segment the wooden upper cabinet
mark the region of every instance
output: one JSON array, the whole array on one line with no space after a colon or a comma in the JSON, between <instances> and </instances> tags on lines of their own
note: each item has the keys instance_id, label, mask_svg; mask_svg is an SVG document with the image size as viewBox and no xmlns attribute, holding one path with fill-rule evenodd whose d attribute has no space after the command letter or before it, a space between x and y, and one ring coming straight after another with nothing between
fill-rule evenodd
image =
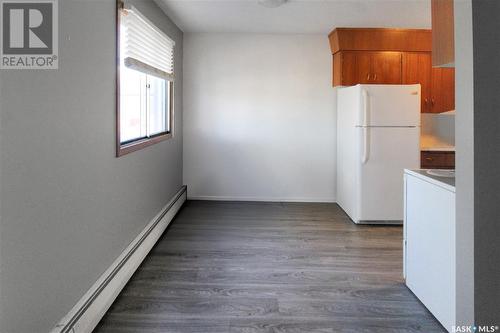
<instances>
[{"instance_id":1,"label":"wooden upper cabinet","mask_svg":"<svg viewBox=\"0 0 500 333\"><path fill-rule=\"evenodd\" d=\"M439 113L454 110L455 106L454 83L454 68L433 68L431 64L431 53L412 53L408 52L403 54L403 84L414 84L419 83L421 86L421 113Z\"/></svg>"},{"instance_id":2,"label":"wooden upper cabinet","mask_svg":"<svg viewBox=\"0 0 500 333\"><path fill-rule=\"evenodd\" d=\"M330 33L329 37L332 54L342 51L350 50L351 51L393 51L416 52L430 52L432 49L432 43L431 30L421 29L404 29L382 28L337 28Z\"/></svg>"},{"instance_id":3,"label":"wooden upper cabinet","mask_svg":"<svg viewBox=\"0 0 500 333\"><path fill-rule=\"evenodd\" d=\"M454 68L432 68L432 44L431 31L422 29L399 29L341 28L333 31L329 36L333 58L333 86L349 86L359 84L421 84L421 112L428 112L437 113L449 111L454 109Z\"/></svg>"},{"instance_id":4,"label":"wooden upper cabinet","mask_svg":"<svg viewBox=\"0 0 500 333\"><path fill-rule=\"evenodd\" d=\"M337 28L329 36L330 43L333 56L333 86L342 85L346 86L358 84L401 84L403 80L403 70L402 61L404 52L430 52L432 43L430 30L418 29L396 29L374 28Z\"/></svg>"},{"instance_id":5,"label":"wooden upper cabinet","mask_svg":"<svg viewBox=\"0 0 500 333\"><path fill-rule=\"evenodd\" d=\"M431 4L432 22L432 66L454 67L454 7L453 0L432 0Z\"/></svg>"},{"instance_id":6,"label":"wooden upper cabinet","mask_svg":"<svg viewBox=\"0 0 500 333\"><path fill-rule=\"evenodd\" d=\"M353 71L352 71L356 80L356 83L367 84L371 82L372 76L371 78L372 68L372 55L367 52L347 52L348 58L349 59L355 58L355 67ZM350 64L346 61L346 67L349 68Z\"/></svg>"},{"instance_id":7,"label":"wooden upper cabinet","mask_svg":"<svg viewBox=\"0 0 500 333\"><path fill-rule=\"evenodd\" d=\"M333 78L332 83L333 86L337 86L342 85L342 78L343 64L342 66L343 61L342 56L342 52L333 55L333 64L332 71L333 69L332 78Z\"/></svg>"},{"instance_id":8,"label":"wooden upper cabinet","mask_svg":"<svg viewBox=\"0 0 500 333\"><path fill-rule=\"evenodd\" d=\"M431 61L431 54L428 52L404 52L402 58L402 84L421 84L421 112L431 112L431 76L432 70Z\"/></svg>"},{"instance_id":9,"label":"wooden upper cabinet","mask_svg":"<svg viewBox=\"0 0 500 333\"><path fill-rule=\"evenodd\" d=\"M438 113L450 111L455 109L455 68L432 68L431 97L430 110L427 112Z\"/></svg>"},{"instance_id":10,"label":"wooden upper cabinet","mask_svg":"<svg viewBox=\"0 0 500 333\"><path fill-rule=\"evenodd\" d=\"M357 84L362 83L362 84L369 83L370 65L370 55L365 53L359 52L348 52L340 52L338 55L339 59L341 59L340 67L334 68L334 72L338 70L339 74L338 85L348 86Z\"/></svg>"},{"instance_id":11,"label":"wooden upper cabinet","mask_svg":"<svg viewBox=\"0 0 500 333\"><path fill-rule=\"evenodd\" d=\"M347 51L345 52L339 52L334 55L334 61L333 76L334 80L333 85L336 86L340 85L343 86L350 86L352 85L369 83L370 63L370 55L359 52L351 52Z\"/></svg>"},{"instance_id":12,"label":"wooden upper cabinet","mask_svg":"<svg viewBox=\"0 0 500 333\"><path fill-rule=\"evenodd\" d=\"M401 74L401 52L372 52L346 51L340 52L334 55L334 86L339 85L348 86L358 84L401 84L402 77Z\"/></svg>"},{"instance_id":13,"label":"wooden upper cabinet","mask_svg":"<svg viewBox=\"0 0 500 333\"><path fill-rule=\"evenodd\" d=\"M402 57L401 52L371 52L371 73L372 79L371 83L376 84L402 84Z\"/></svg>"}]
</instances>

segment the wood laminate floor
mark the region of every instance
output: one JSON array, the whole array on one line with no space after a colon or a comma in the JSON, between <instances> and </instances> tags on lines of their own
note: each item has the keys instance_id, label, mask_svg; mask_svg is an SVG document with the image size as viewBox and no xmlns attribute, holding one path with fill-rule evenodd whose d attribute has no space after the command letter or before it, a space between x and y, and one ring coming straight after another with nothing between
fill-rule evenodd
<instances>
[{"instance_id":1,"label":"wood laminate floor","mask_svg":"<svg viewBox=\"0 0 500 333\"><path fill-rule=\"evenodd\" d=\"M405 286L402 279L402 228L391 226L356 226L336 204L210 202L204 201L188 201L109 310L94 332L99 333L122 332L197 332L202 333L253 332L444 332L443 328Z\"/></svg>"}]
</instances>

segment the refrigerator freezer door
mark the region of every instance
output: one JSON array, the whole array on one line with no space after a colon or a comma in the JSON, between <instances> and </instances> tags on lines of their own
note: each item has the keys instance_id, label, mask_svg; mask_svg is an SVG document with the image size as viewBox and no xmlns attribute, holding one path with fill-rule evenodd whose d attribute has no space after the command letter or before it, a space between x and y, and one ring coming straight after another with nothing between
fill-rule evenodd
<instances>
[{"instance_id":1,"label":"refrigerator freezer door","mask_svg":"<svg viewBox=\"0 0 500 333\"><path fill-rule=\"evenodd\" d=\"M359 85L361 105L360 112L356 126L420 126L420 84L415 85Z\"/></svg>"},{"instance_id":2,"label":"refrigerator freezer door","mask_svg":"<svg viewBox=\"0 0 500 333\"><path fill-rule=\"evenodd\" d=\"M357 128L359 152L357 174L357 198L354 222L360 223L379 222L389 223L403 220L403 177L404 169L418 169L420 162L419 144L420 128L388 127L373 127L371 128Z\"/></svg>"},{"instance_id":3,"label":"refrigerator freezer door","mask_svg":"<svg viewBox=\"0 0 500 333\"><path fill-rule=\"evenodd\" d=\"M361 112L360 111L363 106L361 96L362 92L361 85L357 85L357 86L337 88L337 126L346 127L354 127L361 122L360 117ZM339 133L337 137L340 137Z\"/></svg>"}]
</instances>

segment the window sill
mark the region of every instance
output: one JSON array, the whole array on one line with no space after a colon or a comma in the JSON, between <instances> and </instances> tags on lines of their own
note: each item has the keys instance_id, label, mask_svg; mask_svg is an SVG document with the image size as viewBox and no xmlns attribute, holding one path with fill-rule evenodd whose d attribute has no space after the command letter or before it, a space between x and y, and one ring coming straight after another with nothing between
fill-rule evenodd
<instances>
[{"instance_id":1,"label":"window sill","mask_svg":"<svg viewBox=\"0 0 500 333\"><path fill-rule=\"evenodd\" d=\"M172 138L172 132L168 133L165 133L151 138L140 140L128 144L124 144L118 143L116 151L116 157L120 157L128 154L145 148L168 139Z\"/></svg>"}]
</instances>

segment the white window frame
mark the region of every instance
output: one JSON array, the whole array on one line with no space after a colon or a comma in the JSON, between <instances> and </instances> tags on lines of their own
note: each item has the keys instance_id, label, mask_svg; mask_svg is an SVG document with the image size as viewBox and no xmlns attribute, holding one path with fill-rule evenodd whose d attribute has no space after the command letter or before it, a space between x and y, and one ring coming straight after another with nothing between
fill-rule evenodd
<instances>
[{"instance_id":1,"label":"white window frame","mask_svg":"<svg viewBox=\"0 0 500 333\"><path fill-rule=\"evenodd\" d=\"M176 45L173 41L156 27L133 7L118 1L117 4L116 29L116 50L117 68L116 91L116 156L119 157L171 138L173 137L174 121L174 87L173 62L173 48L171 55L171 66L158 68L132 58L124 58L120 44L121 36L121 16L124 11L133 11L134 14L138 14L144 22L152 27L169 39L172 45ZM145 124L141 124L141 137L128 141L122 142L120 134L121 130L120 123L121 119L120 110L120 102L121 98L120 89L120 72L123 65L129 69L136 70L144 74L146 79L145 93L140 92L146 99L146 107L141 109L141 122L145 120ZM165 99L163 104L165 109L162 117L165 122L165 131L154 134L150 133L151 128L150 123L149 82L149 78L152 76L165 80ZM144 129L146 135L142 136Z\"/></svg>"}]
</instances>

